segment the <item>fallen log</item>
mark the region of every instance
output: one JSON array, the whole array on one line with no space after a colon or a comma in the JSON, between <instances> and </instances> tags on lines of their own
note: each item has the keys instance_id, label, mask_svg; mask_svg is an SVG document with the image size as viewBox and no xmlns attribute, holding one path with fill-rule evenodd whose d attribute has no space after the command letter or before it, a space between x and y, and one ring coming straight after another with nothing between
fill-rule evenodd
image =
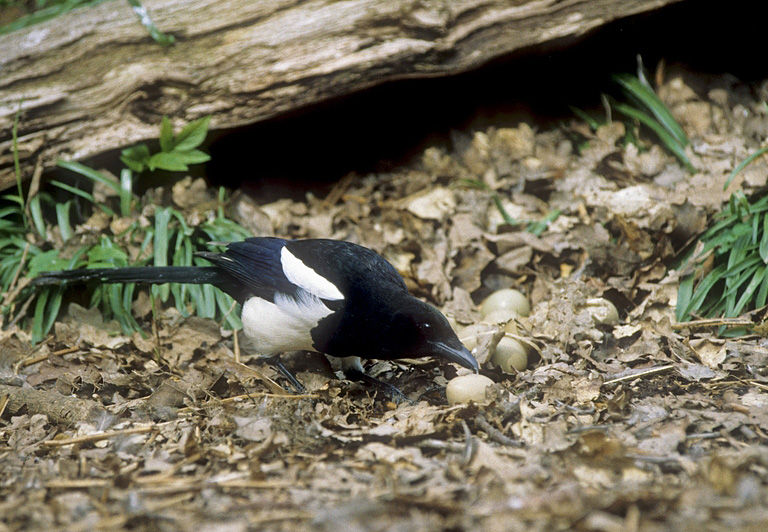
<instances>
[{"instance_id":1,"label":"fallen log","mask_svg":"<svg viewBox=\"0 0 768 532\"><path fill-rule=\"evenodd\" d=\"M455 75L479 67L511 52L566 37L579 36L612 20L655 9L680 0L386 0L147 0L143 2L155 24L176 40L171 47L154 43L126 2L112 1L73 11L49 21L0 36L0 176L0 190L15 183L12 131L15 122L18 128L17 152L23 179L30 177L34 168L47 169L59 158L77 160L157 136L161 116L170 116L177 126L205 115L212 115L211 129L224 129L258 122L290 111L397 79Z\"/></svg>"}]
</instances>

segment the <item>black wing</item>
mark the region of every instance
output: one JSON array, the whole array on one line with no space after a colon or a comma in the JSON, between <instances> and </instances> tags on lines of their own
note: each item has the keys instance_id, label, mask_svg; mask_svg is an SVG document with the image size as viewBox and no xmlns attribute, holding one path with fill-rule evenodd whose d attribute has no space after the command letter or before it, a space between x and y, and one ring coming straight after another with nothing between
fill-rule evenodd
<instances>
[{"instance_id":1,"label":"black wing","mask_svg":"<svg viewBox=\"0 0 768 532\"><path fill-rule=\"evenodd\" d=\"M288 250L305 264L310 264L317 273L335 285L346 296L353 296L358 290L373 286L397 292L408 292L404 280L392 265L380 255L371 249L345 241L325 239L288 240L285 244Z\"/></svg>"},{"instance_id":2,"label":"black wing","mask_svg":"<svg viewBox=\"0 0 768 532\"><path fill-rule=\"evenodd\" d=\"M287 241L283 239L270 237L249 238L241 242L228 243L224 253L201 252L196 254L215 264L238 282L241 286L240 292L236 294L230 294L242 304L248 297L256 296L269 301L274 301L275 292L294 296L299 288L289 281L283 272L281 260L281 251Z\"/></svg>"}]
</instances>

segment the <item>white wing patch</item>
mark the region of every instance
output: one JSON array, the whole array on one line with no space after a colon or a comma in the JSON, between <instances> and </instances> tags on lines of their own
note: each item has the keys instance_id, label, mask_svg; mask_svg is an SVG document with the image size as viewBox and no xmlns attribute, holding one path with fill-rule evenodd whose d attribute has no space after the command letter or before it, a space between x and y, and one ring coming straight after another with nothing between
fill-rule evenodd
<instances>
[{"instance_id":1,"label":"white wing patch","mask_svg":"<svg viewBox=\"0 0 768 532\"><path fill-rule=\"evenodd\" d=\"M336 286L328 280L320 275L305 264L288 250L286 246L281 249L281 262L284 273L289 281L310 293L310 294L322 299L331 300L343 300L344 296Z\"/></svg>"},{"instance_id":2,"label":"white wing patch","mask_svg":"<svg viewBox=\"0 0 768 532\"><path fill-rule=\"evenodd\" d=\"M288 351L305 350L315 350L310 332L321 320L332 313L317 296L300 287L296 298L280 293L275 294L275 303L253 296L244 303L241 318L246 336L254 342L254 346L259 353L266 356Z\"/></svg>"}]
</instances>

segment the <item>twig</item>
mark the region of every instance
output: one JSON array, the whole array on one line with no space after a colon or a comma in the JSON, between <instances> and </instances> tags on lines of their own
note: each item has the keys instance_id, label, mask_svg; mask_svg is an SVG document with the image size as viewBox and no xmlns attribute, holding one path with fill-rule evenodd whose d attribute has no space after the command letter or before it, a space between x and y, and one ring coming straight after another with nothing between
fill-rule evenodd
<instances>
[{"instance_id":1,"label":"twig","mask_svg":"<svg viewBox=\"0 0 768 532\"><path fill-rule=\"evenodd\" d=\"M119 530L124 529L127 522L135 516L131 513L106 517L95 523L87 522L80 525L58 530L66 530L69 532L75 532L97 530L105 530L114 529ZM194 496L194 493L185 493L157 503L146 503L144 511L149 514L158 512L167 508L177 506Z\"/></svg>"},{"instance_id":2,"label":"twig","mask_svg":"<svg viewBox=\"0 0 768 532\"><path fill-rule=\"evenodd\" d=\"M84 489L96 487L106 487L113 483L113 479L95 478L88 478L84 479L62 479L50 480L44 483L44 487L48 489Z\"/></svg>"},{"instance_id":3,"label":"twig","mask_svg":"<svg viewBox=\"0 0 768 532\"><path fill-rule=\"evenodd\" d=\"M681 329L690 328L692 329L725 326L729 327L744 326L756 326L755 322L746 318L713 318L711 319L700 319L687 322L676 322L671 324L673 329Z\"/></svg>"},{"instance_id":4,"label":"twig","mask_svg":"<svg viewBox=\"0 0 768 532\"><path fill-rule=\"evenodd\" d=\"M652 368L645 370L643 370L611 379L602 383L605 385L631 380L663 372L673 368L675 366L669 363L669 365Z\"/></svg>"},{"instance_id":5,"label":"twig","mask_svg":"<svg viewBox=\"0 0 768 532\"><path fill-rule=\"evenodd\" d=\"M195 453L173 464L173 466L166 470L153 475L149 475L137 478L135 482L142 485L149 484L166 484L179 470L185 466L193 463L203 456L199 453Z\"/></svg>"},{"instance_id":6,"label":"twig","mask_svg":"<svg viewBox=\"0 0 768 532\"><path fill-rule=\"evenodd\" d=\"M107 432L66 439L50 440L41 442L41 445L55 447L76 444L93 442L120 436L152 432L156 430L156 426L150 426L146 427L138 427Z\"/></svg>"},{"instance_id":7,"label":"twig","mask_svg":"<svg viewBox=\"0 0 768 532\"><path fill-rule=\"evenodd\" d=\"M11 397L7 394L3 394L1 398L0 399L0 416L1 418L9 401L9 397Z\"/></svg>"},{"instance_id":8,"label":"twig","mask_svg":"<svg viewBox=\"0 0 768 532\"><path fill-rule=\"evenodd\" d=\"M466 440L462 455L462 464L465 466L469 465L477 452L478 444L476 439L470 430L465 420L462 420L461 423Z\"/></svg>"},{"instance_id":9,"label":"twig","mask_svg":"<svg viewBox=\"0 0 768 532\"><path fill-rule=\"evenodd\" d=\"M237 330L233 331L234 354L234 361L239 364L241 363L241 352L239 342L239 335Z\"/></svg>"},{"instance_id":10,"label":"twig","mask_svg":"<svg viewBox=\"0 0 768 532\"><path fill-rule=\"evenodd\" d=\"M45 361L51 356L60 356L76 352L81 349L77 347L71 347L69 348L65 348L54 352L50 354L39 355L30 359L26 359L21 362L20 367L27 367L36 363Z\"/></svg>"},{"instance_id":11,"label":"twig","mask_svg":"<svg viewBox=\"0 0 768 532\"><path fill-rule=\"evenodd\" d=\"M478 414L475 418L475 422L479 428L486 432L491 439L503 445L507 446L520 447L524 445L523 442L518 441L508 437L499 430L491 425L482 414Z\"/></svg>"},{"instance_id":12,"label":"twig","mask_svg":"<svg viewBox=\"0 0 768 532\"><path fill-rule=\"evenodd\" d=\"M274 394L280 395L286 392L283 388L272 379L255 369L234 360L229 360L223 357L223 361L233 373L237 374L238 372L243 371L252 375L263 382L270 390Z\"/></svg>"},{"instance_id":13,"label":"twig","mask_svg":"<svg viewBox=\"0 0 768 532\"><path fill-rule=\"evenodd\" d=\"M458 442L438 440L439 439L430 438L418 442L416 445L421 448L444 450L451 452L458 453L463 452L465 448L465 445Z\"/></svg>"}]
</instances>

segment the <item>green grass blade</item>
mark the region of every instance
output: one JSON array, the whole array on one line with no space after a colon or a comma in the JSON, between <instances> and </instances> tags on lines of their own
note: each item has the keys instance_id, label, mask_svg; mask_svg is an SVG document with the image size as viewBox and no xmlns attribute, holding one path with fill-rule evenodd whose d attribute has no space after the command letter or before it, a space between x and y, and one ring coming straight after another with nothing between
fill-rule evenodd
<instances>
[{"instance_id":1,"label":"green grass blade","mask_svg":"<svg viewBox=\"0 0 768 532\"><path fill-rule=\"evenodd\" d=\"M90 179L95 182L98 182L112 189L116 194L120 194L120 184L116 182L116 180L82 164L77 162L71 161L58 160L57 163L58 166L72 171Z\"/></svg>"},{"instance_id":2,"label":"green grass blade","mask_svg":"<svg viewBox=\"0 0 768 532\"><path fill-rule=\"evenodd\" d=\"M764 268L761 270L762 280L759 289L756 296L755 308L761 308L767 304L768 300L768 268Z\"/></svg>"},{"instance_id":3,"label":"green grass blade","mask_svg":"<svg viewBox=\"0 0 768 532\"><path fill-rule=\"evenodd\" d=\"M46 238L46 226L42 210L41 199L39 195L31 199L29 204L30 213L35 229L39 236Z\"/></svg>"},{"instance_id":4,"label":"green grass blade","mask_svg":"<svg viewBox=\"0 0 768 532\"><path fill-rule=\"evenodd\" d=\"M724 190L728 188L733 180L742 170L756 159L768 152L768 146L760 149L740 163L731 173L726 181L724 186Z\"/></svg>"},{"instance_id":5,"label":"green grass blade","mask_svg":"<svg viewBox=\"0 0 768 532\"><path fill-rule=\"evenodd\" d=\"M72 236L72 231L70 221L70 208L73 201L69 200L63 203L56 203L55 207L57 218L57 222L62 240L63 242L67 242Z\"/></svg>"},{"instance_id":6,"label":"green grass blade","mask_svg":"<svg viewBox=\"0 0 768 532\"><path fill-rule=\"evenodd\" d=\"M684 146L658 122L643 112L628 105L617 102L612 103L613 108L622 114L638 121L653 131L666 146L691 173L695 172L695 169L685 153Z\"/></svg>"},{"instance_id":7,"label":"green grass blade","mask_svg":"<svg viewBox=\"0 0 768 532\"><path fill-rule=\"evenodd\" d=\"M44 324L46 320L46 312L47 302L54 288L51 286L40 291L35 303L35 308L33 313L31 334L33 343L39 343L44 337Z\"/></svg>"},{"instance_id":8,"label":"green grass blade","mask_svg":"<svg viewBox=\"0 0 768 532\"><path fill-rule=\"evenodd\" d=\"M685 148L689 143L688 138L667 107L653 90L636 77L628 74L613 75L613 79L623 87L628 94L634 98L651 112L665 130L669 132L674 138L678 144Z\"/></svg>"},{"instance_id":9,"label":"green grass blade","mask_svg":"<svg viewBox=\"0 0 768 532\"><path fill-rule=\"evenodd\" d=\"M688 304L684 309L681 315L686 318L693 314L704 314L701 310L710 291L716 284L722 280L722 276L726 269L725 265L721 265L710 272L698 285Z\"/></svg>"},{"instance_id":10,"label":"green grass blade","mask_svg":"<svg viewBox=\"0 0 768 532\"><path fill-rule=\"evenodd\" d=\"M120 212L123 217L127 217L131 215L131 206L133 198L133 193L132 189L133 181L133 176L132 172L129 168L125 168L121 171L120 182Z\"/></svg>"},{"instance_id":11,"label":"green grass blade","mask_svg":"<svg viewBox=\"0 0 768 532\"><path fill-rule=\"evenodd\" d=\"M678 288L678 296L676 308L676 319L679 323L685 321L688 317L693 292L695 276L693 275L689 275L684 278L681 281Z\"/></svg>"},{"instance_id":12,"label":"green grass blade","mask_svg":"<svg viewBox=\"0 0 768 532\"><path fill-rule=\"evenodd\" d=\"M168 266L169 242L169 225L172 213L170 208L158 208L155 213L154 236L154 266ZM166 284L162 285L157 285L153 286L153 291L163 302L167 301L170 294L170 287Z\"/></svg>"},{"instance_id":13,"label":"green grass blade","mask_svg":"<svg viewBox=\"0 0 768 532\"><path fill-rule=\"evenodd\" d=\"M734 317L740 315L742 311L758 289L764 278L764 268L752 272L752 277L749 283L744 290L741 296L735 304L729 315Z\"/></svg>"}]
</instances>

